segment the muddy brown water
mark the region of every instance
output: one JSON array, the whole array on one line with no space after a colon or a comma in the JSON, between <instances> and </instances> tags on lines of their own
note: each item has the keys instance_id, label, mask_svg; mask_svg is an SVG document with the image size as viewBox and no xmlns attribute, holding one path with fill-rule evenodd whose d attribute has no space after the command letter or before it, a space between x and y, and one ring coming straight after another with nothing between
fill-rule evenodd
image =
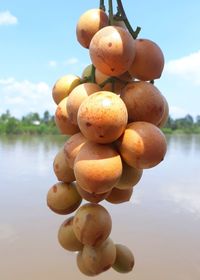
<instances>
[{"instance_id":1,"label":"muddy brown water","mask_svg":"<svg viewBox=\"0 0 200 280\"><path fill-rule=\"evenodd\" d=\"M140 183L135 187L132 199L129 203L118 205L103 203L112 215L113 225L111 237L115 242L127 245L133 252L135 256L135 266L132 272L127 274L119 274L112 269L94 278L98 280L116 279L133 280L200 280L200 135L174 136L168 137L168 152L163 163L152 169L146 170ZM46 194L48 190L56 181L52 168L52 163L55 155L62 146L64 139L59 137L0 137L0 280L43 280L90 279L80 273L76 267L75 254L66 251L60 247L57 241L57 231L60 225L66 218L55 214L46 207Z\"/></svg>"}]
</instances>

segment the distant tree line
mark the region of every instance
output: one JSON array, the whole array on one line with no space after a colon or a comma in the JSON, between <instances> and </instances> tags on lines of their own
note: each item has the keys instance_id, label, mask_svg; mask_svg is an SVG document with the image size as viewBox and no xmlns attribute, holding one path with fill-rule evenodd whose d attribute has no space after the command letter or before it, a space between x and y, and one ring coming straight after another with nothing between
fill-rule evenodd
<instances>
[{"instance_id":1,"label":"distant tree line","mask_svg":"<svg viewBox=\"0 0 200 280\"><path fill-rule=\"evenodd\" d=\"M59 134L59 132L55 125L54 118L49 112L50 111L45 111L41 117L38 113L30 113L20 119L18 119L11 115L10 111L8 110L0 116L0 134L40 134ZM200 133L200 114L194 119L191 115L187 114L184 118L173 119L170 115L164 128L162 128L164 133Z\"/></svg>"}]
</instances>

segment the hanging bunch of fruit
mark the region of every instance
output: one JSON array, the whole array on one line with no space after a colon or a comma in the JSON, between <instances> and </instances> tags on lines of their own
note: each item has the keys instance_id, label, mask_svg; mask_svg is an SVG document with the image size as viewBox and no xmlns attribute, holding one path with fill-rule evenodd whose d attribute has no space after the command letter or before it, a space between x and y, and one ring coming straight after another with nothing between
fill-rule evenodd
<instances>
[{"instance_id":1,"label":"hanging bunch of fruit","mask_svg":"<svg viewBox=\"0 0 200 280\"><path fill-rule=\"evenodd\" d=\"M47 195L47 203L50 209L58 214L66 215L76 211L74 216L68 217L59 228L58 239L61 246L67 250L77 252L77 265L81 272L90 276L96 275L112 267L119 272L130 272L134 265L134 257L132 253L126 246L114 243L110 238L112 223L111 217L107 210L98 203L104 199L111 203L122 203L130 200L135 185L140 181L144 169L151 168L159 164L164 158L166 151L166 140L160 129L167 121L168 113L168 105L165 98L154 84L154 80L160 78L164 65L164 56L158 45L149 39L137 38L140 28L133 30L126 16L121 0L117 0L117 13L113 15L113 5L112 0L108 0L108 15L106 11L104 1L100 1L100 8L87 11L79 18L76 29L77 40L83 47L88 49L92 64L85 68L81 77L71 74L61 77L55 84L52 94L57 107L55 114L55 122L61 134L68 135L66 142L54 159L53 168L59 182L52 186ZM89 202L80 206L83 199Z\"/></svg>"}]
</instances>

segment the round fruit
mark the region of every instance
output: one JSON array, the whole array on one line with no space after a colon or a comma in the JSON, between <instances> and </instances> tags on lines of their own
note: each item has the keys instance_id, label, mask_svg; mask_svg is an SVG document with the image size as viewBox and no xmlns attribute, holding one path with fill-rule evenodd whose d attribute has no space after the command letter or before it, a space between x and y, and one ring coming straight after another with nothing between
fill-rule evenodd
<instances>
[{"instance_id":1,"label":"round fruit","mask_svg":"<svg viewBox=\"0 0 200 280\"><path fill-rule=\"evenodd\" d=\"M84 263L83 260L82 255L82 251L78 253L77 256L77 265L81 273L82 272L84 275L89 276L93 276L98 275L90 271L90 268L87 268Z\"/></svg>"},{"instance_id":2,"label":"round fruit","mask_svg":"<svg viewBox=\"0 0 200 280\"><path fill-rule=\"evenodd\" d=\"M115 262L112 267L114 269L118 272L123 273L127 273L131 271L132 271L133 268L135 263L133 254L132 253L129 248L128 248L125 246L120 244L116 244L116 257Z\"/></svg>"},{"instance_id":3,"label":"round fruit","mask_svg":"<svg viewBox=\"0 0 200 280\"><path fill-rule=\"evenodd\" d=\"M92 70L92 64L91 64L86 67L85 68L82 73L82 79L87 79L91 76Z\"/></svg>"},{"instance_id":4,"label":"round fruit","mask_svg":"<svg viewBox=\"0 0 200 280\"><path fill-rule=\"evenodd\" d=\"M152 123L157 125L160 121L164 112L164 101L162 96L159 90L152 84L148 82L140 81L136 81L138 82L133 82L126 85L126 87L122 90L121 97L126 105L128 113L128 118L129 122L140 121L144 121Z\"/></svg>"},{"instance_id":5,"label":"round fruit","mask_svg":"<svg viewBox=\"0 0 200 280\"><path fill-rule=\"evenodd\" d=\"M101 143L103 144L112 142L119 138L124 131L127 123L128 116L126 107L124 103L119 96L111 92L106 91L102 91L93 94L86 99L81 105L78 112L78 124L81 131L86 138L97 143Z\"/></svg>"},{"instance_id":6,"label":"round fruit","mask_svg":"<svg viewBox=\"0 0 200 280\"><path fill-rule=\"evenodd\" d=\"M80 84L81 80L78 76L70 74L65 76L64 76L59 79L58 79L53 88L52 93L53 98L56 104L59 104L64 98L68 96L71 91L78 85Z\"/></svg>"},{"instance_id":7,"label":"round fruit","mask_svg":"<svg viewBox=\"0 0 200 280\"><path fill-rule=\"evenodd\" d=\"M83 189L77 184L76 186L77 190L82 198L88 201L93 203L97 203L103 200L108 196L110 192L103 193L99 194L91 193L87 192Z\"/></svg>"},{"instance_id":8,"label":"round fruit","mask_svg":"<svg viewBox=\"0 0 200 280\"><path fill-rule=\"evenodd\" d=\"M69 251L79 251L83 249L83 245L76 237L73 230L73 217L70 217L63 222L59 229L58 234L58 240L61 246L65 249Z\"/></svg>"},{"instance_id":9,"label":"round fruit","mask_svg":"<svg viewBox=\"0 0 200 280\"><path fill-rule=\"evenodd\" d=\"M119 180L122 173L122 164L120 156L114 148L110 145L102 145L91 142L88 142L84 145L83 145L75 160L74 169L75 175L77 182L81 188L88 192L97 194L104 193L110 191L113 187Z\"/></svg>"},{"instance_id":10,"label":"round fruit","mask_svg":"<svg viewBox=\"0 0 200 280\"><path fill-rule=\"evenodd\" d=\"M122 157L125 162L129 165L136 168L141 169L150 168L155 166L161 162L164 158L166 151L167 146L166 145L166 140L164 135L159 128L152 124L147 122L135 122L128 124L127 128L124 133L122 137L118 140L118 147Z\"/></svg>"},{"instance_id":11,"label":"round fruit","mask_svg":"<svg viewBox=\"0 0 200 280\"><path fill-rule=\"evenodd\" d=\"M59 130L61 134L70 135L72 135L80 131L77 125L73 124L72 123L69 119L69 115L68 115L66 107L67 103L67 101L68 97L65 97L58 105L58 106L55 113L55 121L56 125Z\"/></svg>"},{"instance_id":12,"label":"round fruit","mask_svg":"<svg viewBox=\"0 0 200 280\"><path fill-rule=\"evenodd\" d=\"M164 127L167 122L169 115L169 106L167 101L165 97L162 95L164 102L165 106L164 104L164 111L161 119L157 126L160 128Z\"/></svg>"},{"instance_id":13,"label":"round fruit","mask_svg":"<svg viewBox=\"0 0 200 280\"><path fill-rule=\"evenodd\" d=\"M97 84L93 83L84 83L80 85L73 89L69 96L67 100L67 112L70 120L73 124L77 125L77 118L78 110L83 101L90 95L101 90L101 89Z\"/></svg>"},{"instance_id":14,"label":"round fruit","mask_svg":"<svg viewBox=\"0 0 200 280\"><path fill-rule=\"evenodd\" d=\"M133 62L135 57L135 42L131 35L128 31L121 27L113 26L108 26L103 28L95 34L91 41L89 49L91 58L93 65L103 73L110 76L118 76L129 70L129 69Z\"/></svg>"},{"instance_id":15,"label":"round fruit","mask_svg":"<svg viewBox=\"0 0 200 280\"><path fill-rule=\"evenodd\" d=\"M81 203L82 199L78 192L77 193L76 187L74 183L68 183L58 182L58 183L51 187L47 195L47 204L50 209L54 212L58 214L69 214L76 210Z\"/></svg>"},{"instance_id":16,"label":"round fruit","mask_svg":"<svg viewBox=\"0 0 200 280\"><path fill-rule=\"evenodd\" d=\"M122 161L123 167L122 176L121 176L119 181L115 186L115 188L122 190L128 189L131 188L137 184L140 180L142 176L143 172L143 170L141 169L137 169L126 164L126 162Z\"/></svg>"},{"instance_id":17,"label":"round fruit","mask_svg":"<svg viewBox=\"0 0 200 280\"><path fill-rule=\"evenodd\" d=\"M92 9L85 12L85 13L81 15L77 24L76 31L77 39L82 46L86 48L90 48L89 47L91 40L97 31L106 26L109 24L109 20L107 15L103 10L99 9Z\"/></svg>"},{"instance_id":18,"label":"round fruit","mask_svg":"<svg viewBox=\"0 0 200 280\"><path fill-rule=\"evenodd\" d=\"M95 246L99 245L108 238L109 234L110 234L112 225L112 221L110 215L106 209L102 206L98 204L92 203L87 203L79 208L76 213L74 217L73 224L73 229L76 236L80 242L86 245Z\"/></svg>"},{"instance_id":19,"label":"round fruit","mask_svg":"<svg viewBox=\"0 0 200 280\"><path fill-rule=\"evenodd\" d=\"M115 261L116 257L116 248L113 242L109 237L107 240L103 242L100 246L93 247L89 246L84 246L82 254L83 263L84 263L86 267L90 268L91 271L96 274L106 271L110 268L111 268Z\"/></svg>"},{"instance_id":20,"label":"round fruit","mask_svg":"<svg viewBox=\"0 0 200 280\"><path fill-rule=\"evenodd\" d=\"M74 168L74 163L75 159L81 148L87 141L87 139L83 136L84 135L80 132L73 135L65 142L64 146L64 150L65 158L71 168Z\"/></svg>"},{"instance_id":21,"label":"round fruit","mask_svg":"<svg viewBox=\"0 0 200 280\"><path fill-rule=\"evenodd\" d=\"M59 182L60 181L67 182L69 183L75 181L75 178L73 169L71 168L66 160L65 156L64 149L61 149L57 155L56 156L54 160L53 165L54 172Z\"/></svg>"},{"instance_id":22,"label":"round fruit","mask_svg":"<svg viewBox=\"0 0 200 280\"><path fill-rule=\"evenodd\" d=\"M123 203L129 201L132 195L133 189L133 188L126 189L120 190L122 189L113 188L110 193L108 197L105 199L109 202L115 204Z\"/></svg>"},{"instance_id":23,"label":"round fruit","mask_svg":"<svg viewBox=\"0 0 200 280\"><path fill-rule=\"evenodd\" d=\"M135 58L129 70L129 71L133 77L144 81L153 80L159 78L160 78L161 75L164 67L164 57L162 51L158 45L152 41L147 39L136 39L135 42L135 49L136 51Z\"/></svg>"}]
</instances>

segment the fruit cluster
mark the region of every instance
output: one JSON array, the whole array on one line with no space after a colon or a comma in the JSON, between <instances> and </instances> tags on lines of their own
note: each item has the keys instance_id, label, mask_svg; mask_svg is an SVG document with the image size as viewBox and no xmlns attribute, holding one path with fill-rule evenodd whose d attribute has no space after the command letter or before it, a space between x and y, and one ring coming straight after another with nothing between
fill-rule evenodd
<instances>
[{"instance_id":1,"label":"fruit cluster","mask_svg":"<svg viewBox=\"0 0 200 280\"><path fill-rule=\"evenodd\" d=\"M134 265L134 257L130 250L124 245L114 244L110 237L112 222L110 215L106 209L98 203L104 199L111 203L122 203L130 200L134 187L142 177L143 169L151 168L163 161L166 151L166 140L160 129L166 122L168 115L168 105L166 100L152 81L160 77L164 66L164 58L161 49L151 40L134 38L122 16L123 10L118 9L117 19L113 18L112 9L108 16L103 9L92 9L83 14L78 21L76 31L77 39L82 46L89 49L90 56L92 63L83 71L82 78L71 74L60 78L55 84L52 94L57 107L55 114L55 122L61 134L70 136L54 159L53 168L58 181L49 191L47 195L47 204L52 211L59 214L69 214L78 209L75 214L63 222L58 233L58 240L62 247L70 251L80 251L77 255L77 264L81 272L90 276L96 275L112 267L119 272L130 272ZM90 202L78 208L83 199Z\"/></svg>"}]
</instances>

